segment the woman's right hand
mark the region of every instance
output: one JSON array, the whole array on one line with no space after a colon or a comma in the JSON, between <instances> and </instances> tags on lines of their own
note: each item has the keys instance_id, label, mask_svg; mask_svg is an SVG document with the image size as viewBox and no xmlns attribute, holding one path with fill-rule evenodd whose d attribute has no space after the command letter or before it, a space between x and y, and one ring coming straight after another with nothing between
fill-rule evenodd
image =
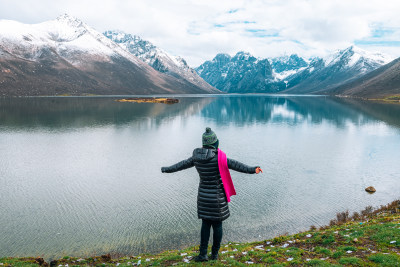
<instances>
[{"instance_id":1,"label":"woman's right hand","mask_svg":"<svg viewBox=\"0 0 400 267\"><path fill-rule=\"evenodd\" d=\"M259 167L257 167L255 171L256 174L261 173L259 172L263 173L262 169Z\"/></svg>"}]
</instances>

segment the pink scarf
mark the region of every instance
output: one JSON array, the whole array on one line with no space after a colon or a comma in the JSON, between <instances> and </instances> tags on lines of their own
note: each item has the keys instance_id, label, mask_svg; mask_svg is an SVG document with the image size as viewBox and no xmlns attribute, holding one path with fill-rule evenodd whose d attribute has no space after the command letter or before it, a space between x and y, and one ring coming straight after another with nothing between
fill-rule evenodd
<instances>
[{"instance_id":1,"label":"pink scarf","mask_svg":"<svg viewBox=\"0 0 400 267\"><path fill-rule=\"evenodd\" d=\"M222 151L223 150L218 149L218 162L219 170L222 181L227 199L228 202L230 202L230 196L235 195L236 195L236 193L228 167L226 154Z\"/></svg>"}]
</instances>

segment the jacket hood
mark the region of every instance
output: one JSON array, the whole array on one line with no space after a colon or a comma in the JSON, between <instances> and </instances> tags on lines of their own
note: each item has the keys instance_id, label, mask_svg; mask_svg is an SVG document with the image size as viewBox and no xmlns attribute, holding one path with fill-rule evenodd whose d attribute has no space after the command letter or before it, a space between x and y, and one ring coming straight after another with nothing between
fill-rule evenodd
<instances>
[{"instance_id":1,"label":"jacket hood","mask_svg":"<svg viewBox=\"0 0 400 267\"><path fill-rule=\"evenodd\" d=\"M217 149L205 148L196 148L193 152L193 159L197 160L198 161L207 161L213 158L217 155Z\"/></svg>"}]
</instances>

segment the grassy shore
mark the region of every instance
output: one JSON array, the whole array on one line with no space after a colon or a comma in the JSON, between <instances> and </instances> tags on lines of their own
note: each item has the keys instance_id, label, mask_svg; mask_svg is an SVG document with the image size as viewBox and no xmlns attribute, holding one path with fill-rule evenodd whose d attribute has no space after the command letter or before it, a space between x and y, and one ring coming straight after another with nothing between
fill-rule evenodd
<instances>
[{"instance_id":1,"label":"grassy shore","mask_svg":"<svg viewBox=\"0 0 400 267\"><path fill-rule=\"evenodd\" d=\"M389 96L382 98L371 98L367 100L369 100L383 102L389 103L400 104L400 95L392 95L394 96Z\"/></svg>"},{"instance_id":2,"label":"grassy shore","mask_svg":"<svg viewBox=\"0 0 400 267\"><path fill-rule=\"evenodd\" d=\"M400 266L400 201L397 200L389 204L375 209L367 207L361 212L350 215L348 211L338 213L335 219L331 220L330 225L317 229L313 225L309 231L285 236L279 236L272 239L250 243L234 243L222 244L218 261L210 261L203 263L196 263L192 260L198 253L198 246L192 247L179 251L175 250L153 255L145 254L120 258L113 258L108 255L89 258L75 258L66 256L50 263L44 262L42 258L0 258L0 266L73 266L160 266L183 265L206 266L245 266L249 265L270 266Z\"/></svg>"}]
</instances>

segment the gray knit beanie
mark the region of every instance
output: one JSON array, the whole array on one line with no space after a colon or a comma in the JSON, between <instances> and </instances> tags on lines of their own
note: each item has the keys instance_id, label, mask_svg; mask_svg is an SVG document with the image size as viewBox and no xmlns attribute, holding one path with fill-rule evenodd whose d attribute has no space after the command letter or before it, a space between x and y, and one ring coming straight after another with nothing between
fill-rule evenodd
<instances>
[{"instance_id":1,"label":"gray knit beanie","mask_svg":"<svg viewBox=\"0 0 400 267\"><path fill-rule=\"evenodd\" d=\"M211 129L212 128L207 127L205 133L203 133L202 138L202 145L204 146L208 146L213 144L217 142L218 140L217 136L216 135Z\"/></svg>"}]
</instances>

